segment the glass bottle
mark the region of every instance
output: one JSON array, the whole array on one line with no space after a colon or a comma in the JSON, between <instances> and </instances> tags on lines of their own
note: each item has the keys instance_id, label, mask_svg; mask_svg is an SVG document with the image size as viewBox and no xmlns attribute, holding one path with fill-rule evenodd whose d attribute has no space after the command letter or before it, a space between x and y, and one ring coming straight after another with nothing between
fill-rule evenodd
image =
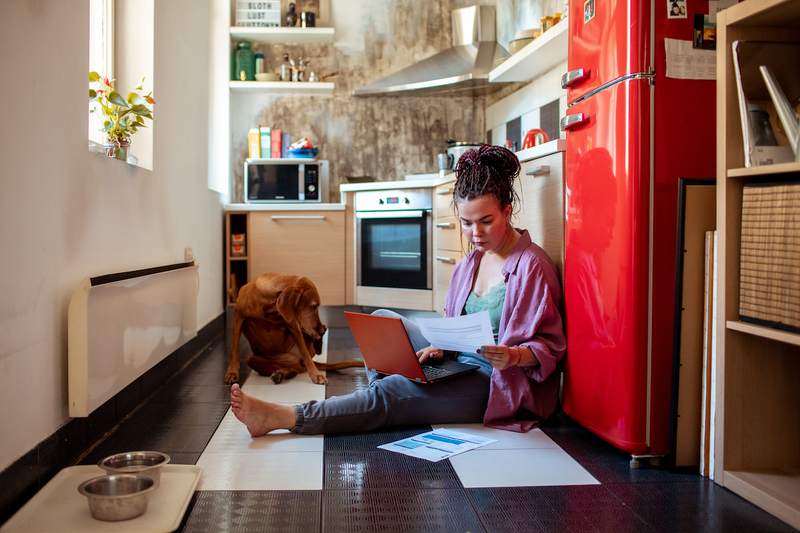
<instances>
[{"instance_id":1,"label":"glass bottle","mask_svg":"<svg viewBox=\"0 0 800 533\"><path fill-rule=\"evenodd\" d=\"M242 41L237 44L236 57L236 79L240 81L251 81L255 80L255 56L251 48L251 43L246 41Z\"/></svg>"},{"instance_id":2,"label":"glass bottle","mask_svg":"<svg viewBox=\"0 0 800 533\"><path fill-rule=\"evenodd\" d=\"M280 66L280 81L292 81L292 70L291 65L289 61L289 56L286 52L283 57L283 62Z\"/></svg>"},{"instance_id":3,"label":"glass bottle","mask_svg":"<svg viewBox=\"0 0 800 533\"><path fill-rule=\"evenodd\" d=\"M291 27L296 27L298 18L296 11L296 7L295 3L290 3L288 7L288 11L286 17L286 26Z\"/></svg>"}]
</instances>

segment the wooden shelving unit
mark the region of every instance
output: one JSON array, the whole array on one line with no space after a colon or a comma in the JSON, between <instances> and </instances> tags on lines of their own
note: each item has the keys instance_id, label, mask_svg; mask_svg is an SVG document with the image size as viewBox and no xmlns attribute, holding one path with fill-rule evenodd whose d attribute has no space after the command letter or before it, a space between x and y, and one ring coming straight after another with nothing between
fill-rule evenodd
<instances>
[{"instance_id":1,"label":"wooden shelving unit","mask_svg":"<svg viewBox=\"0 0 800 533\"><path fill-rule=\"evenodd\" d=\"M249 217L247 212L225 212L225 236L224 240L225 252L225 300L228 305L235 303L235 297L241 287L249 281L250 271L250 244ZM246 256L235 256L231 254L232 234L245 234L244 244Z\"/></svg>"},{"instance_id":2,"label":"wooden shelving unit","mask_svg":"<svg viewBox=\"0 0 800 533\"><path fill-rule=\"evenodd\" d=\"M230 29L231 38L238 40L247 40L261 43L274 44L286 43L297 44L332 42L335 37L335 30L331 27L302 28L292 27L258 28L233 26Z\"/></svg>"},{"instance_id":3,"label":"wooden shelving unit","mask_svg":"<svg viewBox=\"0 0 800 533\"><path fill-rule=\"evenodd\" d=\"M489 77L489 82L524 82L532 80L561 63L567 60L568 36L568 20L564 19L520 50L490 72Z\"/></svg>"},{"instance_id":4,"label":"wooden shelving unit","mask_svg":"<svg viewBox=\"0 0 800 533\"><path fill-rule=\"evenodd\" d=\"M800 2L789 0L747 0L719 13L717 19L717 253L716 384L716 415L714 463L715 481L795 527L800 529L800 335L739 320L739 273L742 197L744 185L772 180L800 180L800 163L790 163L748 168L744 167L743 145L731 44L735 40L797 41L800 34Z\"/></svg>"}]
</instances>

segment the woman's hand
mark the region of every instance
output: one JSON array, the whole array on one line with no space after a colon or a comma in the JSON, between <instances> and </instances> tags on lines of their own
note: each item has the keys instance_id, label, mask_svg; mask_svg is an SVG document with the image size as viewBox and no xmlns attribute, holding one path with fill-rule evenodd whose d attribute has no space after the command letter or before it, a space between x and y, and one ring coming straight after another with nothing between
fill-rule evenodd
<instances>
[{"instance_id":1,"label":"woman's hand","mask_svg":"<svg viewBox=\"0 0 800 533\"><path fill-rule=\"evenodd\" d=\"M441 359L444 355L444 351L433 346L429 346L418 351L416 353L420 363L423 363L430 359L433 360L437 360Z\"/></svg>"},{"instance_id":2,"label":"woman's hand","mask_svg":"<svg viewBox=\"0 0 800 533\"><path fill-rule=\"evenodd\" d=\"M502 370L513 366L517 366L520 362L521 355L519 347L510 347L502 345L484 345L477 352L486 359L495 368Z\"/></svg>"}]
</instances>

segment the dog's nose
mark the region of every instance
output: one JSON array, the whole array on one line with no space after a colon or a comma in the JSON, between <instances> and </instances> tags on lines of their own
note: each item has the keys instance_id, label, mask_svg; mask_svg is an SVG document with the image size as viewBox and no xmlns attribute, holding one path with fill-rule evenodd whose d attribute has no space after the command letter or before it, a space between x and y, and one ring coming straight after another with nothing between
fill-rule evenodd
<instances>
[{"instance_id":1,"label":"dog's nose","mask_svg":"<svg viewBox=\"0 0 800 533\"><path fill-rule=\"evenodd\" d=\"M327 330L326 326L324 324L320 324L319 333L320 337L324 336Z\"/></svg>"}]
</instances>

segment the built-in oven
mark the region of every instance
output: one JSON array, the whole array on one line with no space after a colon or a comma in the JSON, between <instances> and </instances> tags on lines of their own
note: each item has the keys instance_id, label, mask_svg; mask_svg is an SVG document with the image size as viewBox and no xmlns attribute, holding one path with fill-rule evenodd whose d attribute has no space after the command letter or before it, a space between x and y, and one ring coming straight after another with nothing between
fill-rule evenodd
<instances>
[{"instance_id":1,"label":"built-in oven","mask_svg":"<svg viewBox=\"0 0 800 533\"><path fill-rule=\"evenodd\" d=\"M357 273L357 285L364 287L376 287L431 290L432 284L432 223L431 218L432 202L431 189L399 189L397 190L365 191L355 193Z\"/></svg>"}]
</instances>

